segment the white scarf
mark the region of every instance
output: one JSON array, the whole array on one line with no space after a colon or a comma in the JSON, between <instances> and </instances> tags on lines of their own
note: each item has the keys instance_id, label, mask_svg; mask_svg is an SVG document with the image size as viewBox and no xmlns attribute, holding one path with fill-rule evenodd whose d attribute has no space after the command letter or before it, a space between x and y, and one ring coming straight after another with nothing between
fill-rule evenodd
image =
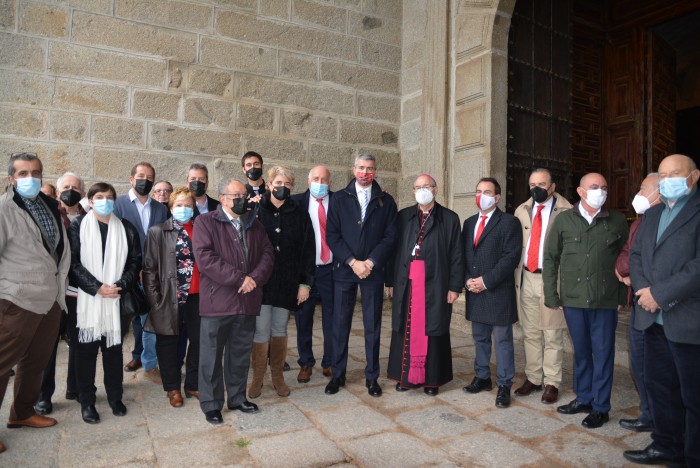
<instances>
[{"instance_id":1,"label":"white scarf","mask_svg":"<svg viewBox=\"0 0 700 468\"><path fill-rule=\"evenodd\" d=\"M96 279L105 284L111 285L121 278L127 257L128 246L124 227L120 220L114 216L110 215L103 263L102 244L102 239L98 222L94 212L90 211L85 217L80 227L80 235L81 245L80 249L81 263ZM79 330L79 342L88 343L100 340L102 336L106 336L106 343L108 347L121 344L121 330L119 298L105 298L98 294L93 296L78 288L77 307L77 326Z\"/></svg>"}]
</instances>

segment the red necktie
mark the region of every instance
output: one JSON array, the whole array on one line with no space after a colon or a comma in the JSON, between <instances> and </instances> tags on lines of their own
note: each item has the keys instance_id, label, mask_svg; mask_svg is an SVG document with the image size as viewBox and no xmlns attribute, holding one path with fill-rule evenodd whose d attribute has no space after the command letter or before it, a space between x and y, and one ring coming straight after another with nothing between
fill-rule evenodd
<instances>
[{"instance_id":1,"label":"red necktie","mask_svg":"<svg viewBox=\"0 0 700 468\"><path fill-rule=\"evenodd\" d=\"M545 205L539 205L537 208L537 212L534 218L531 231L527 262L527 269L532 272L536 271L538 268L539 260L540 242L542 230L542 217L541 212Z\"/></svg>"},{"instance_id":2,"label":"red necktie","mask_svg":"<svg viewBox=\"0 0 700 468\"><path fill-rule=\"evenodd\" d=\"M326 227L327 223L326 212L323 203L323 199L317 199L315 200L319 203L318 210L318 214L319 224L321 232L321 249L320 258L324 266L330 258L330 250L328 245L326 241Z\"/></svg>"},{"instance_id":3,"label":"red necktie","mask_svg":"<svg viewBox=\"0 0 700 468\"><path fill-rule=\"evenodd\" d=\"M476 247L479 241L485 227L487 216L483 215L482 217L481 215L481 221L478 227L474 242L474 247Z\"/></svg>"}]
</instances>

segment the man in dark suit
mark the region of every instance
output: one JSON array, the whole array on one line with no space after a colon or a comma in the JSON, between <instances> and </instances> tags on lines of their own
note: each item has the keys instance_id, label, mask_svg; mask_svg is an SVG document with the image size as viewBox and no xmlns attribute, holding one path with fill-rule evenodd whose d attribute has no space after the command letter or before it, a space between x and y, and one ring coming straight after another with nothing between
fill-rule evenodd
<instances>
[{"instance_id":1,"label":"man in dark suit","mask_svg":"<svg viewBox=\"0 0 700 468\"><path fill-rule=\"evenodd\" d=\"M144 250L146 234L151 226L165 222L168 216L168 210L166 206L158 202L149 196L155 180L155 169L150 163L143 161L133 166L129 180L132 187L127 194L116 198L114 213L119 219L125 219L135 226L139 234L142 253ZM132 322L134 330L134 349L132 353L132 360L124 367L124 371L133 372L143 366L146 378L155 383L162 384L157 366L157 360L155 350L155 334L143 331L142 327L145 322L147 311L142 315L134 317Z\"/></svg>"},{"instance_id":2,"label":"man in dark suit","mask_svg":"<svg viewBox=\"0 0 700 468\"><path fill-rule=\"evenodd\" d=\"M333 358L333 377L325 389L326 394L335 394L344 386L348 355L348 345L358 285L361 291L367 365L365 369L366 385L370 396L379 397L383 392L377 381L379 374L379 352L384 285L386 276L385 268L394 249L397 238L397 208L394 199L380 187L374 179L377 169L375 157L364 152L356 158L353 170L355 177L346 188L335 193L329 212L327 228L327 240L334 257L333 277L334 283Z\"/></svg>"},{"instance_id":3,"label":"man in dark suit","mask_svg":"<svg viewBox=\"0 0 700 468\"><path fill-rule=\"evenodd\" d=\"M187 178L188 189L195 195L195 204L193 218L201 214L216 210L220 202L207 195L208 183L208 169L206 165L202 163L192 163L189 168Z\"/></svg>"},{"instance_id":4,"label":"man in dark suit","mask_svg":"<svg viewBox=\"0 0 700 468\"><path fill-rule=\"evenodd\" d=\"M491 356L492 336L496 343L498 394L495 402L497 407L505 408L510 405L510 391L515 370L512 324L517 321L517 308L514 272L521 258L522 244L521 225L517 218L500 210L497 205L501 198L501 187L496 179L488 177L480 180L476 187L476 202L479 213L465 220L462 233L465 254L466 318L472 322L472 333L476 348L475 365L475 376L471 384L463 388L464 392L475 393L492 388L489 364Z\"/></svg>"},{"instance_id":5,"label":"man in dark suit","mask_svg":"<svg viewBox=\"0 0 700 468\"><path fill-rule=\"evenodd\" d=\"M322 305L322 324L324 340L324 349L321 364L324 376L331 377L332 349L333 291L332 269L333 259L326 237L328 211L332 193L329 190L331 176L329 170L324 166L316 166L311 169L308 178L308 190L291 198L301 206L303 211L308 212L311 219L315 235L316 252L315 257L315 280L310 292L309 299L302 304L295 314L297 330L297 342L300 370L297 378L298 382L303 383L309 382L316 361L313 354L312 341L313 320L316 303L320 301Z\"/></svg>"},{"instance_id":6,"label":"man in dark suit","mask_svg":"<svg viewBox=\"0 0 700 468\"><path fill-rule=\"evenodd\" d=\"M700 359L700 225L700 192L696 189L700 173L692 159L683 155L672 155L665 158L659 166L660 191L663 203L648 210L639 228L630 257L630 278L637 300L635 319L636 328L644 331L644 378L653 416L652 443L644 449L623 452L626 459L639 464L666 464L670 466L700 466L700 374L698 366Z\"/></svg>"}]
</instances>

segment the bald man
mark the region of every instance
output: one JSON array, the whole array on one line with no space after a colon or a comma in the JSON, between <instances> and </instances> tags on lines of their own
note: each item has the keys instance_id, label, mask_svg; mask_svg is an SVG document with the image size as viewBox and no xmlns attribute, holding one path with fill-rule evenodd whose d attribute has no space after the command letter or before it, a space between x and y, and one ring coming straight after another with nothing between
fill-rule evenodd
<instances>
[{"instance_id":1,"label":"bald man","mask_svg":"<svg viewBox=\"0 0 700 468\"><path fill-rule=\"evenodd\" d=\"M697 368L700 357L700 241L700 194L696 188L700 174L692 159L683 155L672 155L665 158L658 167L662 203L648 210L640 226L630 257L630 279L636 297L635 316L635 327L644 331L644 364L645 384L650 402L654 425L651 435L652 443L643 450L625 451L625 458L635 463L700 466L700 373Z\"/></svg>"},{"instance_id":2,"label":"bald man","mask_svg":"<svg viewBox=\"0 0 700 468\"><path fill-rule=\"evenodd\" d=\"M245 185L230 177L219 185L219 205L215 210L198 216L193 235L193 249L200 273L200 314L201 318L199 378L200 406L210 424L221 424L223 420L221 410L225 401L229 409L250 413L258 412L258 406L248 401L245 394L256 319L260 312L262 300L262 288L271 275L274 261L273 249L263 226L247 209L247 193ZM224 384L228 393L224 400Z\"/></svg>"},{"instance_id":3,"label":"bald man","mask_svg":"<svg viewBox=\"0 0 700 468\"><path fill-rule=\"evenodd\" d=\"M609 187L603 175L596 173L589 173L582 177L577 192L581 199L572 209L559 214L553 223L545 245L542 276L546 306L552 308L562 307L574 348L574 391L577 397L569 403L556 409L561 414L590 413L581 423L586 428L597 428L609 421L610 401L614 368L615 336L618 306L625 303L625 287L615 276L615 261L628 236L628 227L624 214L604 207Z\"/></svg>"},{"instance_id":4,"label":"bald man","mask_svg":"<svg viewBox=\"0 0 700 468\"><path fill-rule=\"evenodd\" d=\"M312 344L314 313L316 304L320 301L322 306L323 352L321 364L324 376L332 377L332 358L333 350L332 343L333 303L332 254L326 239L326 225L332 193L329 189L331 181L331 174L325 166L320 165L312 168L309 173L307 181L308 189L303 193L295 195L291 198L300 205L303 210L308 212L313 226L315 237L315 280L310 292L309 299L302 304L295 314L297 333L297 345L299 356L298 362L300 369L297 379L300 383L309 383L316 360L313 353Z\"/></svg>"}]
</instances>

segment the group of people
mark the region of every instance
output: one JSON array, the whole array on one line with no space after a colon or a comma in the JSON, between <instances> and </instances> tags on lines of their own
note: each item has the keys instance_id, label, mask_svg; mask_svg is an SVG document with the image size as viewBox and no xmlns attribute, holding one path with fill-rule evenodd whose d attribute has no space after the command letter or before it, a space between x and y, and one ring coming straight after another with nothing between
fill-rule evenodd
<instances>
[{"instance_id":1,"label":"group of people","mask_svg":"<svg viewBox=\"0 0 700 468\"><path fill-rule=\"evenodd\" d=\"M607 181L600 173L585 174L576 190L581 200L573 206L559 193L548 169L536 169L529 175L530 196L511 215L498 208L502 192L498 180L484 176L475 186L476 213L461 225L457 214L438 203L438 182L426 173L412 183L416 203L399 211L393 198L376 182L377 158L364 152L356 158L350 184L331 193L331 173L322 165L310 169L306 191L293 196L296 175L286 166L273 166L263 179L263 157L251 150L241 160L245 183L230 176L218 185L218 200L208 196L209 174L205 164L191 164L183 188L155 179L155 169L148 161L134 165L128 194L118 197L113 186L99 181L86 190L79 176L68 172L57 180L55 199L41 192L43 167L36 154L14 153L9 160L7 192L0 199L0 403L12 369L16 365L15 389L8 427L46 427L57 423L50 417L60 323L70 344L66 398L79 401L84 422L98 423L95 380L97 352L102 351L106 397L114 416L124 416L123 372L144 368L145 377L162 385L171 406L183 406L183 397L197 399L208 423L221 424L223 407L252 414L260 410L250 401L261 396L268 365L274 390L281 397L291 394L284 377L289 315L296 317L299 383L310 382L315 364L312 335L315 305L321 301L323 338L322 374L329 379L324 392L333 396L346 384L348 346L357 294L360 289L366 360L365 382L369 396L380 397L380 336L385 285L392 300L391 339L387 375L399 393L419 388L432 397L453 378L450 326L453 306L463 291L475 347L474 378L463 390L471 394L493 389L490 365L492 345L496 345L496 407L509 407L515 370L513 324L521 322L525 352L525 381L513 392L520 397L542 390L541 403L557 403L562 380L563 341L567 328L574 346L574 400L557 408L563 414L588 413L581 425L594 429L609 421L618 307L631 305L630 356L641 403L640 418L619 421L626 429L652 432L652 443L644 450L625 452L625 457L636 463L699 463L700 383L693 363L700 355L700 321L696 299L700 268L698 171L690 157L670 155L642 183L632 205L640 216L630 230L623 214L606 207ZM132 360L123 367L122 343L130 323L135 337Z\"/></svg>"}]
</instances>

